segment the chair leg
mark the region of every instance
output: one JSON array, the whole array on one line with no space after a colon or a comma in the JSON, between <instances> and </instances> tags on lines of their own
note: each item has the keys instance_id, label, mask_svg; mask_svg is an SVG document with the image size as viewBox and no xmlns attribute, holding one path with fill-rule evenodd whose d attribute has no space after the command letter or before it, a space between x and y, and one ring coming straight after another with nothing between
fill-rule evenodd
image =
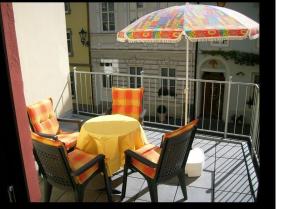
<instances>
[{"instance_id":1,"label":"chair leg","mask_svg":"<svg viewBox=\"0 0 300 209\"><path fill-rule=\"evenodd\" d=\"M185 179L185 175L184 170L178 174L178 177L181 188L184 198L184 200L187 200L187 193Z\"/></svg>"},{"instance_id":2,"label":"chair leg","mask_svg":"<svg viewBox=\"0 0 300 209\"><path fill-rule=\"evenodd\" d=\"M157 186L158 185L154 182L150 180L147 180L148 185L151 199L151 202L158 202Z\"/></svg>"},{"instance_id":3,"label":"chair leg","mask_svg":"<svg viewBox=\"0 0 300 209\"><path fill-rule=\"evenodd\" d=\"M84 188L80 186L76 188L74 194L75 192L75 201L78 202L83 202L84 194Z\"/></svg>"},{"instance_id":4,"label":"chair leg","mask_svg":"<svg viewBox=\"0 0 300 209\"><path fill-rule=\"evenodd\" d=\"M46 179L42 180L44 181L44 202L49 202L50 200L51 195L52 191L52 185L49 183L48 183Z\"/></svg>"},{"instance_id":5,"label":"chair leg","mask_svg":"<svg viewBox=\"0 0 300 209\"><path fill-rule=\"evenodd\" d=\"M128 165L129 164L125 163L123 175L123 180L122 189L121 200L125 197L126 191L127 181L128 169Z\"/></svg>"},{"instance_id":6,"label":"chair leg","mask_svg":"<svg viewBox=\"0 0 300 209\"><path fill-rule=\"evenodd\" d=\"M108 202L112 202L112 187L111 183L112 183L110 178L108 176L106 170L105 164L103 163L104 164L102 168L103 168L104 179L106 190Z\"/></svg>"}]
</instances>

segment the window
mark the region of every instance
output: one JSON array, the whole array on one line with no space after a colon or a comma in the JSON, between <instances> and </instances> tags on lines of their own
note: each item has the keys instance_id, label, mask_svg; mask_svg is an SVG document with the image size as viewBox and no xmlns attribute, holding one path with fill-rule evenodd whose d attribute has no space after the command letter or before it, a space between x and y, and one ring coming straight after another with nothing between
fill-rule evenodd
<instances>
[{"instance_id":1,"label":"window","mask_svg":"<svg viewBox=\"0 0 300 209\"><path fill-rule=\"evenodd\" d=\"M143 8L143 3L139 2L137 2L136 5L137 8Z\"/></svg>"},{"instance_id":2,"label":"window","mask_svg":"<svg viewBox=\"0 0 300 209\"><path fill-rule=\"evenodd\" d=\"M114 10L114 3L102 3L102 30L106 32L114 32L115 30Z\"/></svg>"},{"instance_id":3,"label":"window","mask_svg":"<svg viewBox=\"0 0 300 209\"><path fill-rule=\"evenodd\" d=\"M103 66L107 67L112 66L112 63L100 62L100 66L105 67Z\"/></svg>"},{"instance_id":4,"label":"window","mask_svg":"<svg viewBox=\"0 0 300 209\"><path fill-rule=\"evenodd\" d=\"M165 88L169 89L169 95L171 96L175 96L175 92L176 80L170 79L162 79L161 87L165 89ZM176 77L176 73L174 68L162 68L161 71L161 76L168 77Z\"/></svg>"},{"instance_id":5,"label":"window","mask_svg":"<svg viewBox=\"0 0 300 209\"><path fill-rule=\"evenodd\" d=\"M64 4L65 10L65 14L70 14L71 12L70 2L65 2Z\"/></svg>"},{"instance_id":6,"label":"window","mask_svg":"<svg viewBox=\"0 0 300 209\"><path fill-rule=\"evenodd\" d=\"M71 29L67 29L67 38L68 52L69 56L73 56L73 52L72 39L72 33Z\"/></svg>"},{"instance_id":7,"label":"window","mask_svg":"<svg viewBox=\"0 0 300 209\"><path fill-rule=\"evenodd\" d=\"M220 41L213 41L209 44L211 44L211 46L220 47L228 47L229 45L229 41L227 40L224 40Z\"/></svg>"},{"instance_id":8,"label":"window","mask_svg":"<svg viewBox=\"0 0 300 209\"><path fill-rule=\"evenodd\" d=\"M104 73L107 73L104 75L102 75L103 87L106 88L111 88L113 83L113 76L110 74L113 73L112 64L111 62L105 61L101 61L100 64L101 67L105 67L103 69Z\"/></svg>"},{"instance_id":9,"label":"window","mask_svg":"<svg viewBox=\"0 0 300 209\"><path fill-rule=\"evenodd\" d=\"M130 88L137 88L141 87L141 79L142 78L138 77L131 76L130 79ZM133 75L141 75L142 69L142 67L130 67L130 74Z\"/></svg>"},{"instance_id":10,"label":"window","mask_svg":"<svg viewBox=\"0 0 300 209\"><path fill-rule=\"evenodd\" d=\"M76 96L74 95L76 95L75 90L74 76L74 72L70 72L70 76L71 88L72 99L75 99Z\"/></svg>"},{"instance_id":11,"label":"window","mask_svg":"<svg viewBox=\"0 0 300 209\"><path fill-rule=\"evenodd\" d=\"M113 80L113 76L108 74L104 75L102 75L103 85L104 88L112 88Z\"/></svg>"}]
</instances>

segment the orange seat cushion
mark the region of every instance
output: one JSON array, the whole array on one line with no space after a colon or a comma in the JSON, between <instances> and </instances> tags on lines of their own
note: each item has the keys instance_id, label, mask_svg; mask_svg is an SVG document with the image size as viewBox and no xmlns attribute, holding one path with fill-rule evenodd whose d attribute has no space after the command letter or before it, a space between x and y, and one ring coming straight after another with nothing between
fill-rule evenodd
<instances>
[{"instance_id":1,"label":"orange seat cushion","mask_svg":"<svg viewBox=\"0 0 300 209\"><path fill-rule=\"evenodd\" d=\"M49 99L42 100L38 102L27 107L27 110L30 121L34 130L34 132L40 132L46 134L52 134L54 135L58 133L59 129L59 124L56 116L53 109L52 102L51 98L47 98Z\"/></svg>"},{"instance_id":2,"label":"orange seat cushion","mask_svg":"<svg viewBox=\"0 0 300 209\"><path fill-rule=\"evenodd\" d=\"M154 163L158 163L161 148L151 144L148 144L144 146L137 150L135 150L135 152ZM137 169L147 176L151 178L154 178L156 173L156 168L153 168L148 166L134 158L132 158L131 164Z\"/></svg>"},{"instance_id":3,"label":"orange seat cushion","mask_svg":"<svg viewBox=\"0 0 300 209\"><path fill-rule=\"evenodd\" d=\"M53 140L48 138L42 137L35 133L31 131L31 136L32 140L34 140L48 145L57 147L64 146L64 145L61 141L57 140Z\"/></svg>"},{"instance_id":4,"label":"orange seat cushion","mask_svg":"<svg viewBox=\"0 0 300 209\"><path fill-rule=\"evenodd\" d=\"M74 171L78 169L96 157L96 155L90 154L82 151L78 149L75 149L75 150L69 153L68 154L68 158L71 169ZM100 164L96 163L95 164L78 176L75 177L76 180L81 184L85 182L93 173L98 170Z\"/></svg>"},{"instance_id":5,"label":"orange seat cushion","mask_svg":"<svg viewBox=\"0 0 300 209\"><path fill-rule=\"evenodd\" d=\"M144 88L117 88L113 87L112 90L112 114L120 114L135 118L135 119L139 120L140 115L142 111L142 101L144 92Z\"/></svg>"},{"instance_id":6,"label":"orange seat cushion","mask_svg":"<svg viewBox=\"0 0 300 209\"><path fill-rule=\"evenodd\" d=\"M71 148L76 146L78 135L79 137L79 132L70 133L64 132L62 133L57 135L58 139L59 140L64 143L65 146L68 151Z\"/></svg>"}]
</instances>

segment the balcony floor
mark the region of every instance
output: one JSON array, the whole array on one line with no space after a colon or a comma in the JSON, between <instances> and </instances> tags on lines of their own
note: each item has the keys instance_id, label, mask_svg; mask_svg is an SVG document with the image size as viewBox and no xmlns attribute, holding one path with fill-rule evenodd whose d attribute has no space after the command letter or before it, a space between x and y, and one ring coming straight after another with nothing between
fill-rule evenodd
<instances>
[{"instance_id":1,"label":"balcony floor","mask_svg":"<svg viewBox=\"0 0 300 209\"><path fill-rule=\"evenodd\" d=\"M200 177L190 177L186 176L188 199L184 202L255 202L258 186L258 181L252 161L247 143L243 141L221 141L216 138L212 138L202 135L196 135L193 145L193 148L199 147L205 152L205 164L203 172ZM150 196L145 179L139 173L133 173L128 176L126 196L122 202L150 202ZM183 202L183 196L177 177L158 185L158 202ZM97 191L97 188L101 188L104 184L101 176L96 176L89 184L85 191L84 202L107 202L106 193ZM50 202L74 202L74 196L72 191L63 191L54 187L52 193ZM166 130L153 129L150 127L144 127L148 140L151 144L159 145L163 134ZM122 178L123 174L121 171L112 177L112 181L113 187L121 191L122 187ZM120 195L113 195L113 201L120 202ZM43 180L40 179L41 192L43 192ZM64 127L71 130L75 127Z\"/></svg>"}]
</instances>

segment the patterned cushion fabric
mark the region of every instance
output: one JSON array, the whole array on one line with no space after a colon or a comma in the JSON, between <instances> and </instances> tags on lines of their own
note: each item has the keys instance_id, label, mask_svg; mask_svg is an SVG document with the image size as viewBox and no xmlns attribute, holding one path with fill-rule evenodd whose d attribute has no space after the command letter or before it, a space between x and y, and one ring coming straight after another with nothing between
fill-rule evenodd
<instances>
[{"instance_id":1,"label":"patterned cushion fabric","mask_svg":"<svg viewBox=\"0 0 300 209\"><path fill-rule=\"evenodd\" d=\"M57 147L62 146L63 146L63 143L61 141L57 141L43 137L42 137L35 133L31 131L31 136L32 140L35 140L45 144Z\"/></svg>"},{"instance_id":2,"label":"patterned cushion fabric","mask_svg":"<svg viewBox=\"0 0 300 209\"><path fill-rule=\"evenodd\" d=\"M78 149L75 149L75 150L69 153L68 154L68 158L71 169L74 171L78 169L96 157L96 155L90 154L82 151ZM96 163L95 164L78 176L75 177L76 181L81 184L85 182L99 167L99 165L100 164Z\"/></svg>"},{"instance_id":3,"label":"patterned cushion fabric","mask_svg":"<svg viewBox=\"0 0 300 209\"><path fill-rule=\"evenodd\" d=\"M159 159L160 155L160 148L156 146L151 144L148 144L146 145L135 151L135 152L139 154L145 158L155 163L157 163ZM156 168L152 168L133 158L131 162L133 166L147 176L151 178L154 178L156 173Z\"/></svg>"},{"instance_id":4,"label":"patterned cushion fabric","mask_svg":"<svg viewBox=\"0 0 300 209\"><path fill-rule=\"evenodd\" d=\"M58 140L62 141L65 145L66 149L68 150L76 145L78 136L79 136L79 132L70 133L66 132L64 132L62 133L57 135L58 139Z\"/></svg>"},{"instance_id":5,"label":"patterned cushion fabric","mask_svg":"<svg viewBox=\"0 0 300 209\"><path fill-rule=\"evenodd\" d=\"M53 140L48 138L42 137L31 131L31 136L32 140L34 140L42 143L45 144L59 148L57 147L64 147L64 151L67 156L67 152L64 145L61 141L57 140Z\"/></svg>"},{"instance_id":6,"label":"patterned cushion fabric","mask_svg":"<svg viewBox=\"0 0 300 209\"><path fill-rule=\"evenodd\" d=\"M51 97L47 99L43 100L31 105L27 107L27 110L34 132L39 132L47 134L56 134L59 130L59 124L57 120L56 116L53 110L52 101Z\"/></svg>"},{"instance_id":7,"label":"patterned cushion fabric","mask_svg":"<svg viewBox=\"0 0 300 209\"><path fill-rule=\"evenodd\" d=\"M195 126L196 126L199 120L197 119L194 120L184 126L177 129L171 132L165 133L163 139L164 140L166 140L170 138L175 137L191 129Z\"/></svg>"},{"instance_id":8,"label":"patterned cushion fabric","mask_svg":"<svg viewBox=\"0 0 300 209\"><path fill-rule=\"evenodd\" d=\"M139 120L139 117L142 111L142 101L144 92L144 88L114 88L113 86L112 91L112 114L120 114L135 118L135 119Z\"/></svg>"}]
</instances>

